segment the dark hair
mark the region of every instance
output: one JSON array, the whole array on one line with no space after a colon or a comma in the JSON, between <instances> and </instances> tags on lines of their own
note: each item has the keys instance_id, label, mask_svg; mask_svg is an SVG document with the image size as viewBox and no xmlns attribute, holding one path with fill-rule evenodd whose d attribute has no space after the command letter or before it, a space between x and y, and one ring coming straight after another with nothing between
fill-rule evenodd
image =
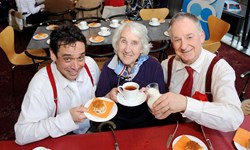
<instances>
[{"instance_id":1,"label":"dark hair","mask_svg":"<svg viewBox=\"0 0 250 150\"><path fill-rule=\"evenodd\" d=\"M66 22L62 24L50 34L50 47L54 54L57 56L57 54L59 50L60 46L65 45L75 45L76 42L79 41L84 43L86 49L86 40L85 36L84 36L79 28L73 24L68 22Z\"/></svg>"}]
</instances>

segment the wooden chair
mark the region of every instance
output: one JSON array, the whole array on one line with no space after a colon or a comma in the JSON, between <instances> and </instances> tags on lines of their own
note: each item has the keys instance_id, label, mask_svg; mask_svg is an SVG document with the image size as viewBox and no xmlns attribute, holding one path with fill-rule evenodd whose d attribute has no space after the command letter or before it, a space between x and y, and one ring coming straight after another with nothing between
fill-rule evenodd
<instances>
[{"instance_id":1,"label":"wooden chair","mask_svg":"<svg viewBox=\"0 0 250 150\"><path fill-rule=\"evenodd\" d=\"M202 47L207 50L213 53L217 53L219 48L220 48L221 44L221 42L219 41L211 43L205 43L207 44L203 43Z\"/></svg>"},{"instance_id":2,"label":"wooden chair","mask_svg":"<svg viewBox=\"0 0 250 150\"><path fill-rule=\"evenodd\" d=\"M71 20L75 18L75 13L74 11L69 9L70 10L67 10L59 12L49 12L47 13L48 15L49 20L47 21L52 20L57 20L55 19L60 20L69 19Z\"/></svg>"},{"instance_id":3,"label":"wooden chair","mask_svg":"<svg viewBox=\"0 0 250 150\"><path fill-rule=\"evenodd\" d=\"M220 19L215 16L212 15L208 17L208 24L209 32L210 36L208 40L206 40L203 44L203 48L207 47L211 48L206 50L208 50L213 53L214 53L219 49L220 45L220 44L217 43L220 42L223 36L229 31L230 25L230 24Z\"/></svg>"},{"instance_id":4,"label":"wooden chair","mask_svg":"<svg viewBox=\"0 0 250 150\"><path fill-rule=\"evenodd\" d=\"M170 44L169 42L171 41L161 41L160 43L158 42L160 46L155 48L155 47L151 49L150 50L149 54L159 53L158 57L158 61L161 62L164 58L165 60L166 55L165 50L167 50L169 48Z\"/></svg>"},{"instance_id":5,"label":"wooden chair","mask_svg":"<svg viewBox=\"0 0 250 150\"><path fill-rule=\"evenodd\" d=\"M85 5L79 3L78 5L77 3L75 9L76 13L76 19L80 18L89 17L101 17L102 2L101 4L101 2L97 2L93 1L88 4L83 4Z\"/></svg>"},{"instance_id":6,"label":"wooden chair","mask_svg":"<svg viewBox=\"0 0 250 150\"><path fill-rule=\"evenodd\" d=\"M13 69L17 66L32 65L34 64L32 59L28 57L25 53L26 52L19 53L19 54L15 52L14 45L14 31L12 27L11 26L7 26L0 34L0 46L5 53L8 59L13 66L12 69L12 85L14 90L14 73ZM45 56L47 55L45 51L42 49L38 49L40 50L29 50L30 53L34 55L41 56ZM43 61L44 60L35 60L35 63L39 63Z\"/></svg>"},{"instance_id":7,"label":"wooden chair","mask_svg":"<svg viewBox=\"0 0 250 150\"><path fill-rule=\"evenodd\" d=\"M101 17L83 17L85 18L81 18L74 20L73 19L73 23L78 23L82 21L85 21L89 23L94 22L104 22L107 20Z\"/></svg>"},{"instance_id":8,"label":"wooden chair","mask_svg":"<svg viewBox=\"0 0 250 150\"><path fill-rule=\"evenodd\" d=\"M102 17L106 19L110 19L110 17L116 18L116 17L120 16L120 17L126 14L126 5L117 7L109 6L104 6L102 14ZM117 15L119 16L116 16Z\"/></svg>"},{"instance_id":9,"label":"wooden chair","mask_svg":"<svg viewBox=\"0 0 250 150\"><path fill-rule=\"evenodd\" d=\"M101 71L102 69L102 68L106 60L107 60L111 57L115 55L115 54L114 52L100 53L96 53L86 52L86 56L90 56L91 57L95 60L97 64Z\"/></svg>"},{"instance_id":10,"label":"wooden chair","mask_svg":"<svg viewBox=\"0 0 250 150\"><path fill-rule=\"evenodd\" d=\"M140 18L141 16L142 20L150 20L152 18L165 19L169 13L169 9L167 8L155 8L153 9L141 9L139 13L140 13Z\"/></svg>"}]
</instances>

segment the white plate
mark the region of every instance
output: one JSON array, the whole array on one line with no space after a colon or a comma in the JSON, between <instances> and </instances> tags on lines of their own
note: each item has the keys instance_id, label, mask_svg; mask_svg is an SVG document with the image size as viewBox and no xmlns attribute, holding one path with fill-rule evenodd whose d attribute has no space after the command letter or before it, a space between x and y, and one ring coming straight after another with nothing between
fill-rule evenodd
<instances>
[{"instance_id":1,"label":"white plate","mask_svg":"<svg viewBox=\"0 0 250 150\"><path fill-rule=\"evenodd\" d=\"M160 19L159 22L161 23L165 23L165 19Z\"/></svg>"},{"instance_id":2,"label":"white plate","mask_svg":"<svg viewBox=\"0 0 250 150\"><path fill-rule=\"evenodd\" d=\"M41 146L35 148L32 150L52 150L47 148Z\"/></svg>"},{"instance_id":3,"label":"white plate","mask_svg":"<svg viewBox=\"0 0 250 150\"><path fill-rule=\"evenodd\" d=\"M203 149L204 150L208 150L207 146L199 139L193 136L189 135L185 135L186 136L191 140L197 142ZM183 135L179 135L181 136L176 137L173 142L172 144L172 148L173 148L175 144L176 144L179 139L180 141L180 139Z\"/></svg>"},{"instance_id":4,"label":"white plate","mask_svg":"<svg viewBox=\"0 0 250 150\"><path fill-rule=\"evenodd\" d=\"M149 22L149 25L154 26L159 26L160 24L160 22L156 23L158 24L154 24L151 22Z\"/></svg>"},{"instance_id":5,"label":"white plate","mask_svg":"<svg viewBox=\"0 0 250 150\"><path fill-rule=\"evenodd\" d=\"M50 39L46 40L46 42L49 46L50 42Z\"/></svg>"},{"instance_id":6,"label":"white plate","mask_svg":"<svg viewBox=\"0 0 250 150\"><path fill-rule=\"evenodd\" d=\"M111 32L110 31L105 34L102 34L101 30L99 33L98 31L98 35L103 36L107 36L111 35Z\"/></svg>"},{"instance_id":7,"label":"white plate","mask_svg":"<svg viewBox=\"0 0 250 150\"><path fill-rule=\"evenodd\" d=\"M234 143L234 144L237 150L248 150L246 148L235 142Z\"/></svg>"},{"instance_id":8,"label":"white plate","mask_svg":"<svg viewBox=\"0 0 250 150\"><path fill-rule=\"evenodd\" d=\"M85 112L84 113L88 119L96 122L103 122L107 121L111 119L116 115L118 110L117 106L115 102L109 99L104 97L101 97L99 98L107 101L114 102L113 108L112 109L110 113L107 117L108 118L100 118L96 116L89 114L91 113ZM87 108L88 108L90 104L91 104L94 99L92 99L88 101L84 106Z\"/></svg>"},{"instance_id":9,"label":"white plate","mask_svg":"<svg viewBox=\"0 0 250 150\"><path fill-rule=\"evenodd\" d=\"M56 29L57 27L58 29L58 25L52 24L50 26L49 24L46 28L46 30L47 30L51 31Z\"/></svg>"},{"instance_id":10,"label":"white plate","mask_svg":"<svg viewBox=\"0 0 250 150\"><path fill-rule=\"evenodd\" d=\"M108 25L113 28L116 28L120 26L120 24L119 24L116 26L115 26L112 24Z\"/></svg>"},{"instance_id":11,"label":"white plate","mask_svg":"<svg viewBox=\"0 0 250 150\"><path fill-rule=\"evenodd\" d=\"M39 33L35 35L34 34L33 39L38 40L42 40L47 38L48 36L48 34L44 33L43 32L43 36L41 36L37 35L41 33Z\"/></svg>"},{"instance_id":12,"label":"white plate","mask_svg":"<svg viewBox=\"0 0 250 150\"><path fill-rule=\"evenodd\" d=\"M103 40L99 41L92 40L94 39L91 37L89 39L90 42L95 43L99 43L104 41L106 39L104 38Z\"/></svg>"},{"instance_id":13,"label":"white plate","mask_svg":"<svg viewBox=\"0 0 250 150\"><path fill-rule=\"evenodd\" d=\"M127 103L123 96L119 93L117 95L117 99L119 103L125 106L133 107L136 106L140 105L145 102L146 98L146 94L144 92L140 92L138 96L137 103Z\"/></svg>"},{"instance_id":14,"label":"white plate","mask_svg":"<svg viewBox=\"0 0 250 150\"><path fill-rule=\"evenodd\" d=\"M168 31L165 31L164 34L165 36L169 36L169 35Z\"/></svg>"},{"instance_id":15,"label":"white plate","mask_svg":"<svg viewBox=\"0 0 250 150\"><path fill-rule=\"evenodd\" d=\"M89 26L81 27L79 24L78 28L81 30L85 30L89 29Z\"/></svg>"},{"instance_id":16,"label":"white plate","mask_svg":"<svg viewBox=\"0 0 250 150\"><path fill-rule=\"evenodd\" d=\"M99 23L95 23L93 26L93 23L89 23L88 26L94 28L100 27L102 25Z\"/></svg>"}]
</instances>

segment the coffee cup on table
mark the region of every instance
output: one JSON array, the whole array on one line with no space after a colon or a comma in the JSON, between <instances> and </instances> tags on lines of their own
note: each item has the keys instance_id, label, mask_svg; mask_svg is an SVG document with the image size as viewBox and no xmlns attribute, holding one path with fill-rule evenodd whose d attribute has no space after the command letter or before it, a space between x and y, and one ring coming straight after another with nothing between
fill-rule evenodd
<instances>
[{"instance_id":1,"label":"coffee cup on table","mask_svg":"<svg viewBox=\"0 0 250 150\"><path fill-rule=\"evenodd\" d=\"M151 18L150 22L152 23L150 24L157 25L159 24L159 22L158 18Z\"/></svg>"},{"instance_id":2,"label":"coffee cup on table","mask_svg":"<svg viewBox=\"0 0 250 150\"><path fill-rule=\"evenodd\" d=\"M111 22L111 25L115 27L119 26L119 20L115 19L114 18Z\"/></svg>"},{"instance_id":3,"label":"coffee cup on table","mask_svg":"<svg viewBox=\"0 0 250 150\"><path fill-rule=\"evenodd\" d=\"M102 35L106 35L110 33L110 29L107 27L102 27L100 28L101 32Z\"/></svg>"},{"instance_id":4,"label":"coffee cup on table","mask_svg":"<svg viewBox=\"0 0 250 150\"><path fill-rule=\"evenodd\" d=\"M130 103L131 104L136 103L137 98L138 100L138 95L140 91L139 90L139 85L137 83L133 82L126 82L128 83L124 83L122 86L118 86L118 92L124 97L124 101L126 101L126 103Z\"/></svg>"},{"instance_id":5,"label":"coffee cup on table","mask_svg":"<svg viewBox=\"0 0 250 150\"><path fill-rule=\"evenodd\" d=\"M82 28L86 28L87 26L87 22L85 21L81 21L80 24L81 29Z\"/></svg>"}]
</instances>

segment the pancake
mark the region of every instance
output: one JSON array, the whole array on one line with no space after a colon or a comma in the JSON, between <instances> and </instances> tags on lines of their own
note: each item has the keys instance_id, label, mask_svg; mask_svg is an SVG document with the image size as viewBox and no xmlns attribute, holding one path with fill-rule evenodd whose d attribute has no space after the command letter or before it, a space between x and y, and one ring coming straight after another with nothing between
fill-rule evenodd
<instances>
[{"instance_id":1,"label":"pancake","mask_svg":"<svg viewBox=\"0 0 250 150\"><path fill-rule=\"evenodd\" d=\"M100 99L97 99L92 102L93 110L94 112L98 114L102 114L106 112L107 108L107 107L104 101Z\"/></svg>"},{"instance_id":2,"label":"pancake","mask_svg":"<svg viewBox=\"0 0 250 150\"><path fill-rule=\"evenodd\" d=\"M186 143L185 150L203 150L203 149L197 142L193 141L190 141Z\"/></svg>"}]
</instances>

